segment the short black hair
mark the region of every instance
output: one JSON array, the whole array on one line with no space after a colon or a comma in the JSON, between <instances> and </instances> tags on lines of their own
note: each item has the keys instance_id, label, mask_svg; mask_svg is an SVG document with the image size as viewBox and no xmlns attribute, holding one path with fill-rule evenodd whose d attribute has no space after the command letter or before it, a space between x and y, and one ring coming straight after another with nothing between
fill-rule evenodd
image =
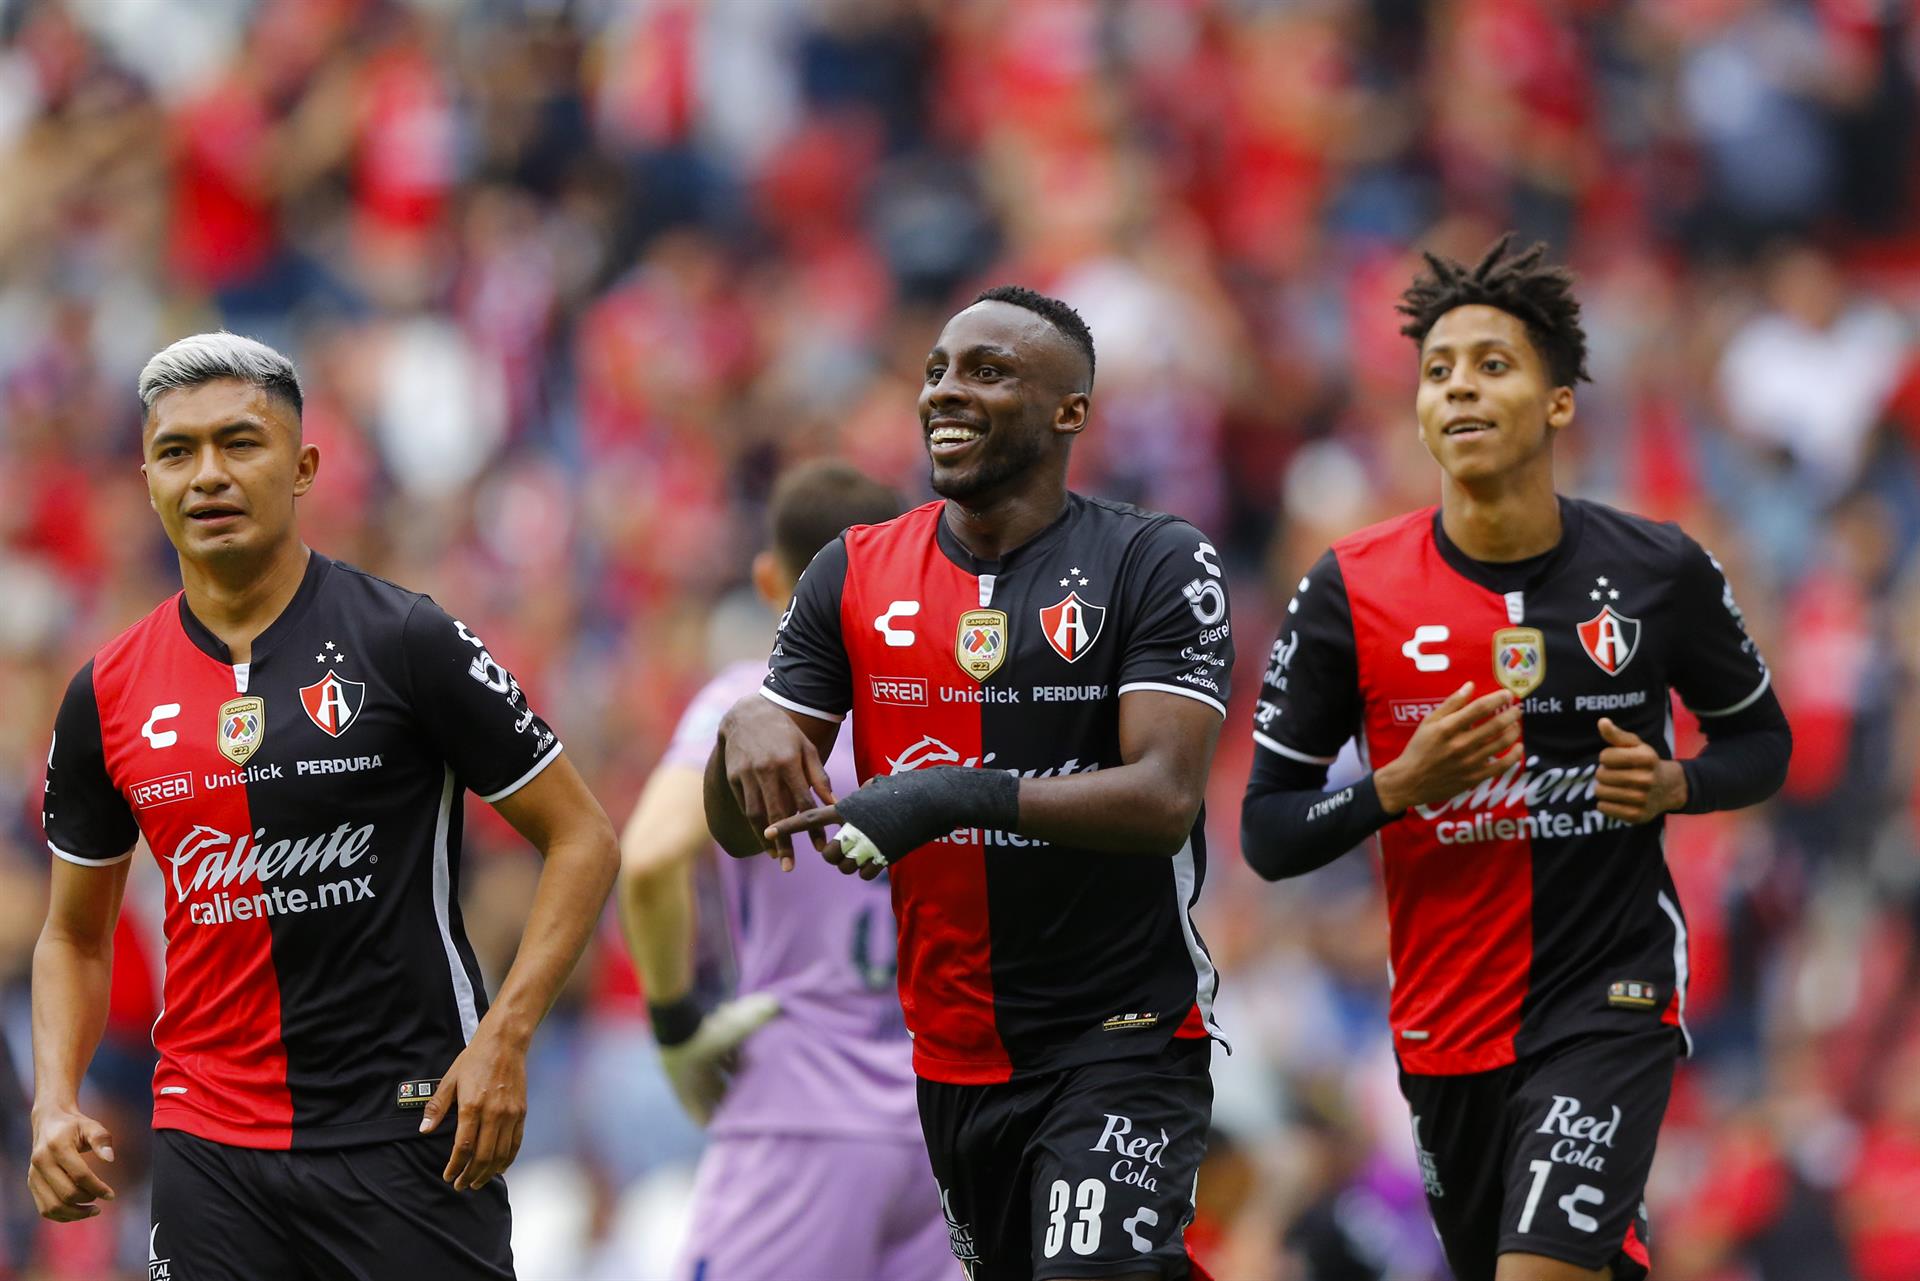
<instances>
[{"instance_id":1,"label":"short black hair","mask_svg":"<svg viewBox=\"0 0 1920 1281\"><path fill-rule=\"evenodd\" d=\"M1412 319L1400 331L1420 345L1440 316L1462 305L1486 305L1511 314L1522 321L1532 342L1544 359L1555 386L1572 386L1578 381L1591 381L1586 370L1587 339L1580 322L1580 306L1573 293L1574 277L1565 267L1545 262L1547 245L1540 241L1521 251L1510 252L1516 234L1510 231L1499 238L1473 267L1428 251L1422 253L1430 271L1417 277L1404 293L1397 309Z\"/></svg>"},{"instance_id":2,"label":"short black hair","mask_svg":"<svg viewBox=\"0 0 1920 1281\"><path fill-rule=\"evenodd\" d=\"M1080 350L1087 360L1087 390L1091 390L1096 364L1094 343L1089 328L1078 312L1065 302L1020 285L1007 284L986 289L976 296L971 305L989 301L1005 303L1031 311L1045 319Z\"/></svg>"},{"instance_id":3,"label":"short black hair","mask_svg":"<svg viewBox=\"0 0 1920 1281\"><path fill-rule=\"evenodd\" d=\"M771 546L785 568L796 577L805 570L817 553L849 526L882 523L898 516L904 508L897 492L847 463L829 458L799 464L784 473L774 486L769 503L768 517Z\"/></svg>"}]
</instances>

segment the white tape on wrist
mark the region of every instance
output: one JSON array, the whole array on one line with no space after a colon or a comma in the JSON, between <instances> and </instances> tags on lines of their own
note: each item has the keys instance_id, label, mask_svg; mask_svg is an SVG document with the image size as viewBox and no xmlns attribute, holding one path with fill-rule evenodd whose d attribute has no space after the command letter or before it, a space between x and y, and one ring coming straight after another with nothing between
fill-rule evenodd
<instances>
[{"instance_id":1,"label":"white tape on wrist","mask_svg":"<svg viewBox=\"0 0 1920 1281\"><path fill-rule=\"evenodd\" d=\"M838 835L843 854L850 859L859 867L874 865L885 868L890 861L874 842L850 823L842 823Z\"/></svg>"}]
</instances>

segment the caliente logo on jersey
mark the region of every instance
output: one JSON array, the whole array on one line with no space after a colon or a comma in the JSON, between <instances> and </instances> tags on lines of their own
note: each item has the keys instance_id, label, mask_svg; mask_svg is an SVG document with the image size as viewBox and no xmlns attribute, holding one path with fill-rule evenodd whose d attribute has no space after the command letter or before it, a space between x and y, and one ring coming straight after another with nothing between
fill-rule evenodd
<instances>
[{"instance_id":1,"label":"caliente logo on jersey","mask_svg":"<svg viewBox=\"0 0 1920 1281\"><path fill-rule=\"evenodd\" d=\"M265 718L265 700L257 696L248 696L227 701L219 707L217 744L221 753L236 764L244 764L257 750L264 738Z\"/></svg>"},{"instance_id":2,"label":"caliente logo on jersey","mask_svg":"<svg viewBox=\"0 0 1920 1281\"><path fill-rule=\"evenodd\" d=\"M1069 663L1075 662L1093 646L1099 637L1107 608L1083 602L1076 592L1071 592L1060 601L1039 611L1045 636L1053 650Z\"/></svg>"},{"instance_id":3,"label":"caliente logo on jersey","mask_svg":"<svg viewBox=\"0 0 1920 1281\"><path fill-rule=\"evenodd\" d=\"M353 723L364 703L366 683L346 680L329 670L319 681L299 689L301 701L310 720L325 733L337 738Z\"/></svg>"}]
</instances>

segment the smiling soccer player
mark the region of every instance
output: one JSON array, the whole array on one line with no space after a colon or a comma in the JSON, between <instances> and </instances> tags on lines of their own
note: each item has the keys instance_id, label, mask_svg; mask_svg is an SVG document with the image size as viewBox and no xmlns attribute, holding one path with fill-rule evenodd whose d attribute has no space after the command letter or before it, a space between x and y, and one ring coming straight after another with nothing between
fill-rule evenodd
<instances>
[{"instance_id":1,"label":"smiling soccer player","mask_svg":"<svg viewBox=\"0 0 1920 1281\"><path fill-rule=\"evenodd\" d=\"M1646 1276L1649 1233L1641 1198L1678 1056L1685 1051L1686 925L1663 856L1663 815L1754 805L1783 782L1792 743L1786 721L1718 563L1680 529L1555 494L1553 441L1572 426L1586 349L1570 275L1502 238L1474 267L1432 256L1400 306L1419 351L1418 432L1441 469L1441 503L1342 538L1302 579L1272 651L1255 717L1256 755L1241 820L1244 857L1269 880L1310 872L1379 832L1386 884L1392 965L1391 1025L1433 1217L1459 1281L1582 1281ZM1701 718L1710 745L1693 760L1673 760L1670 690ZM1332 795L1322 790L1335 754L1358 734L1374 772Z\"/></svg>"}]
</instances>

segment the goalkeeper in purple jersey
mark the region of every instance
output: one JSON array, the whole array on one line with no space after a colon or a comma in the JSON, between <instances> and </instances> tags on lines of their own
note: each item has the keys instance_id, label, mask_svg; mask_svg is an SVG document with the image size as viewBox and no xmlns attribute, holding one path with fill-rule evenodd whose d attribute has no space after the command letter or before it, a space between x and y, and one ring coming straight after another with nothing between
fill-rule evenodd
<instances>
[{"instance_id":1,"label":"goalkeeper in purple jersey","mask_svg":"<svg viewBox=\"0 0 1920 1281\"><path fill-rule=\"evenodd\" d=\"M702 776L723 713L765 680L766 664L756 659L724 668L692 701L626 827L618 895L629 944L650 1004L662 1062L684 1107L710 1134L696 1180L690 1235L676 1277L708 1281L828 1276L913 1281L958 1277L920 1128L910 1049L895 988L894 921L887 882L844 877L823 861L803 860L787 875L772 860L719 858L716 866L738 972L738 997L709 1012L692 998L693 864L712 848L702 809ZM776 486L771 505L772 545L754 560L755 589L774 609L783 608L813 554L848 526L886 521L901 511L897 495L847 465L823 462L797 467ZM856 788L850 735L826 764L837 794Z\"/></svg>"}]
</instances>

